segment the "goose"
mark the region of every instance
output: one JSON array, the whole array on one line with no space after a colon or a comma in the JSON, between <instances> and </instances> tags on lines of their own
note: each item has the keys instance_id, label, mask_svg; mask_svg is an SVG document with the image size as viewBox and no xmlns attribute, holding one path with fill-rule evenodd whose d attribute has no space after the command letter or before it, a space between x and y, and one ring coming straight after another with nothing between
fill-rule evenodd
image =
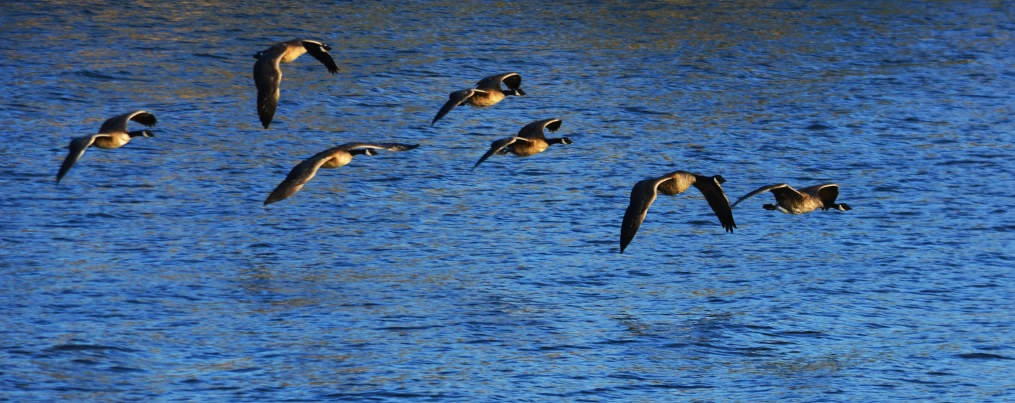
<instances>
[{"instance_id":1,"label":"goose","mask_svg":"<svg viewBox=\"0 0 1015 403\"><path fill-rule=\"evenodd\" d=\"M317 41L301 39L295 39L275 44L266 50L258 52L253 56L257 60L254 65L253 77L258 91L257 100L257 109L260 120L264 128L268 128L276 111L280 95L279 89L282 77L280 63L290 63L305 53L309 53L326 66L327 70L332 74L338 73L339 69L329 51L331 47Z\"/></svg>"},{"instance_id":2,"label":"goose","mask_svg":"<svg viewBox=\"0 0 1015 403\"><path fill-rule=\"evenodd\" d=\"M293 167L287 176L270 194L263 203L266 205L283 200L298 192L308 181L314 177L320 168L337 168L348 164L355 155L365 155L372 156L377 155L376 150L381 149L391 151L404 151L417 148L419 144L412 145L397 143L346 143L323 151L307 159Z\"/></svg>"},{"instance_id":3,"label":"goose","mask_svg":"<svg viewBox=\"0 0 1015 403\"><path fill-rule=\"evenodd\" d=\"M516 136L504 138L493 141L490 148L476 163L472 169L474 169L494 154L504 154L511 153L520 157L531 156L544 151L552 144L562 144L569 145L574 143L568 137L554 138L545 138L544 129L554 132L560 128L562 120L558 118L552 118L533 122L523 127Z\"/></svg>"},{"instance_id":4,"label":"goose","mask_svg":"<svg viewBox=\"0 0 1015 403\"><path fill-rule=\"evenodd\" d=\"M663 176L639 181L634 186L631 192L630 203L625 213L621 227L620 250L622 254L634 237L645 218L649 208L656 199L659 192L669 196L673 196L683 192L693 185L701 192L726 231L732 233L736 226L729 202L721 186L726 180L719 175L709 177L685 171L674 171Z\"/></svg>"},{"instance_id":5,"label":"goose","mask_svg":"<svg viewBox=\"0 0 1015 403\"><path fill-rule=\"evenodd\" d=\"M763 208L767 210L776 210L788 214L804 214L819 209L825 211L832 209L843 211L848 211L852 209L849 205L842 203L835 203L839 193L839 185L832 183L822 184L808 187L800 190L796 190L784 183L764 186L747 194L736 201L731 207L735 208L739 203L751 197L771 190L776 200L776 204L764 204Z\"/></svg>"},{"instance_id":6,"label":"goose","mask_svg":"<svg viewBox=\"0 0 1015 403\"><path fill-rule=\"evenodd\" d=\"M152 113L142 110L138 110L120 115L106 120L96 134L74 138L69 144L69 152L62 164L56 177L57 185L71 168L82 156L88 147L93 146L105 149L113 149L122 147L135 137L151 137L155 135L149 130L127 131L128 121L134 121L148 127L154 126L158 120Z\"/></svg>"},{"instance_id":7,"label":"goose","mask_svg":"<svg viewBox=\"0 0 1015 403\"><path fill-rule=\"evenodd\" d=\"M457 106L466 104L478 107L488 107L497 104L507 96L522 96L527 94L520 87L522 78L519 73L511 72L487 77L479 81L474 87L453 92L449 94L449 100L445 103L432 120L431 126ZM501 83L507 86L509 90L502 90Z\"/></svg>"}]
</instances>

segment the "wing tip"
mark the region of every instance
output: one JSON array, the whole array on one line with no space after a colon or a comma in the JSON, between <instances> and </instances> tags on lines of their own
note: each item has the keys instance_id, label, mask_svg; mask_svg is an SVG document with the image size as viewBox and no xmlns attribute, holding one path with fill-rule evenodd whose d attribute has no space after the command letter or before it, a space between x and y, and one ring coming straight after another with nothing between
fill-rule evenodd
<instances>
[{"instance_id":1,"label":"wing tip","mask_svg":"<svg viewBox=\"0 0 1015 403\"><path fill-rule=\"evenodd\" d=\"M282 197L278 195L276 191L273 191L265 200L263 204L263 206L267 206L268 205L285 199L287 197Z\"/></svg>"},{"instance_id":2,"label":"wing tip","mask_svg":"<svg viewBox=\"0 0 1015 403\"><path fill-rule=\"evenodd\" d=\"M629 237L625 237L625 233L621 235L620 244L620 253L623 254L626 249L630 244L633 240L633 236Z\"/></svg>"}]
</instances>

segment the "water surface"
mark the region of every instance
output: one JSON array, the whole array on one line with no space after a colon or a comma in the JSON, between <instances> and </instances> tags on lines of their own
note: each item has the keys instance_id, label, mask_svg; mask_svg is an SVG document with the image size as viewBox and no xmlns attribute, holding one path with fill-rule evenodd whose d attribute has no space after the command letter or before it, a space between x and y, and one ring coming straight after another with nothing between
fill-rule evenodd
<instances>
[{"instance_id":1,"label":"water surface","mask_svg":"<svg viewBox=\"0 0 1015 403\"><path fill-rule=\"evenodd\" d=\"M185 5L60 2L0 4L0 74L5 82L0 114L8 140L0 144L0 289L0 400L23 401L359 401L900 401L1003 401L1015 399L1015 326L1013 134L1015 17L1006 3L900 2L889 5L743 1L560 4L459 2L232 5L213 1ZM799 187L833 181L854 210L791 216L762 210L770 195L749 200L734 210L738 230L726 235L697 192L658 199L625 255L618 254L619 223L635 181L679 169L724 176L732 200L762 185L785 182ZM328 42L342 71L334 77L307 55L285 67L280 106L270 130L262 129L255 113L252 54L296 36ZM358 158L344 168L322 172L294 197L264 208L260 203L294 164L324 149L349 141L393 141L422 144L417 150ZM71 138L92 133L110 116L140 108L157 114L156 137L137 139L119 150L89 150L58 187L53 180ZM575 141L530 158L494 156L475 171L469 170L493 139L513 134L526 123L553 116L564 119L559 133ZM487 109L462 107L429 126L448 93L507 70L521 72L526 95Z\"/></svg>"}]
</instances>

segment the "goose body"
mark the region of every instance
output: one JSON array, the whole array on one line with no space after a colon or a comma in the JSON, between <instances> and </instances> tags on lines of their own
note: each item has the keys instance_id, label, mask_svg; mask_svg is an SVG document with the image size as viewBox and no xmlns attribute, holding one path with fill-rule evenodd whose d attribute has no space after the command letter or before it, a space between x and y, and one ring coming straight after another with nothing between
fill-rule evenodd
<instances>
[{"instance_id":1,"label":"goose body","mask_svg":"<svg viewBox=\"0 0 1015 403\"><path fill-rule=\"evenodd\" d=\"M275 114L280 96L280 85L282 77L280 63L289 63L306 53L309 53L323 64L331 74L336 74L339 70L329 51L331 47L315 40L294 39L274 45L269 48L254 55L257 60L254 66L253 77L258 91L257 100L257 108L259 117L263 126L266 130L272 121Z\"/></svg>"},{"instance_id":2,"label":"goose body","mask_svg":"<svg viewBox=\"0 0 1015 403\"><path fill-rule=\"evenodd\" d=\"M633 239L646 216L649 208L656 199L659 193L671 196L684 192L692 186L696 187L703 195L725 230L731 233L736 226L729 202L721 186L725 181L724 177L717 175L709 177L685 171L675 171L660 177L647 179L635 183L631 192L630 203L625 213L621 227L620 250L622 254Z\"/></svg>"},{"instance_id":3,"label":"goose body","mask_svg":"<svg viewBox=\"0 0 1015 403\"><path fill-rule=\"evenodd\" d=\"M296 193L309 181L314 177L320 168L336 168L349 164L355 155L364 155L373 156L377 154L375 150L402 151L418 148L418 144L412 145L396 143L346 143L320 152L293 167L287 176L270 194L263 203L265 205L286 199Z\"/></svg>"},{"instance_id":4,"label":"goose body","mask_svg":"<svg viewBox=\"0 0 1015 403\"><path fill-rule=\"evenodd\" d=\"M526 93L520 89L522 75L512 72L487 77L481 80L473 87L449 93L449 98L432 120L431 124L434 124L454 108L461 105L469 105L479 107L488 107L497 104L508 96L522 96ZM502 89L502 84L506 86L508 90Z\"/></svg>"},{"instance_id":5,"label":"goose body","mask_svg":"<svg viewBox=\"0 0 1015 403\"><path fill-rule=\"evenodd\" d=\"M138 110L107 119L96 134L74 138L69 145L69 151L58 172L56 179L57 184L64 177L90 146L106 149L112 149L119 148L125 145L134 137L154 137L153 133L149 130L127 131L128 121L134 121L149 127L154 126L158 120L154 115L146 111Z\"/></svg>"},{"instance_id":6,"label":"goose body","mask_svg":"<svg viewBox=\"0 0 1015 403\"><path fill-rule=\"evenodd\" d=\"M568 137L554 138L546 138L544 129L553 132L560 128L562 120L558 118L552 118L533 122L523 127L516 136L508 137L493 141L490 148L477 162L472 169L474 169L494 154L505 154L510 153L520 157L531 156L543 152L553 144L574 144Z\"/></svg>"},{"instance_id":7,"label":"goose body","mask_svg":"<svg viewBox=\"0 0 1015 403\"><path fill-rule=\"evenodd\" d=\"M825 211L831 209L846 211L853 209L848 205L844 203L835 203L839 193L839 185L831 183L812 186L797 190L784 183L764 186L738 199L731 207L736 207L739 203L753 196L766 192L772 192L776 200L776 204L764 204L763 208L767 210L776 210L788 214L804 214L819 209Z\"/></svg>"}]
</instances>

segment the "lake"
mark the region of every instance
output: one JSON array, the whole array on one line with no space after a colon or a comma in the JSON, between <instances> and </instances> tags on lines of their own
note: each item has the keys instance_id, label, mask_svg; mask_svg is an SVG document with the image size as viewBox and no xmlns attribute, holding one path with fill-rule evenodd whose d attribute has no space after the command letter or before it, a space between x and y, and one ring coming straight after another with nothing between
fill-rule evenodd
<instances>
[{"instance_id":1,"label":"lake","mask_svg":"<svg viewBox=\"0 0 1015 403\"><path fill-rule=\"evenodd\" d=\"M1015 95L1015 14L1006 2L673 1L669 2L378 2L138 3L130 5L53 1L0 3L1 118L8 141L0 143L0 363L0 401L57 401L1008 401L1015 400ZM619 227L635 182L677 170L723 176L730 201L767 184L787 183L797 188L834 181L852 210L789 215L761 208L775 199L765 193L736 206L734 234L726 233L698 190L658 198L626 253L619 254ZM252 54L294 37L327 42L341 71L332 76L310 54L282 66L281 100L270 129L262 128L255 109ZM262 202L293 166L324 149L352 141L418 143L419 149L357 157L346 167L323 170L294 197L263 207ZM106 119L136 109L156 114L153 138L137 138L118 150L89 149L57 187L54 180L72 138L95 133ZM497 155L471 170L495 139L511 136L530 121L561 117L560 135L574 141L526 158ZM434 125L429 123L451 93L503 72L519 72L525 93L488 108L458 107Z\"/></svg>"}]
</instances>

